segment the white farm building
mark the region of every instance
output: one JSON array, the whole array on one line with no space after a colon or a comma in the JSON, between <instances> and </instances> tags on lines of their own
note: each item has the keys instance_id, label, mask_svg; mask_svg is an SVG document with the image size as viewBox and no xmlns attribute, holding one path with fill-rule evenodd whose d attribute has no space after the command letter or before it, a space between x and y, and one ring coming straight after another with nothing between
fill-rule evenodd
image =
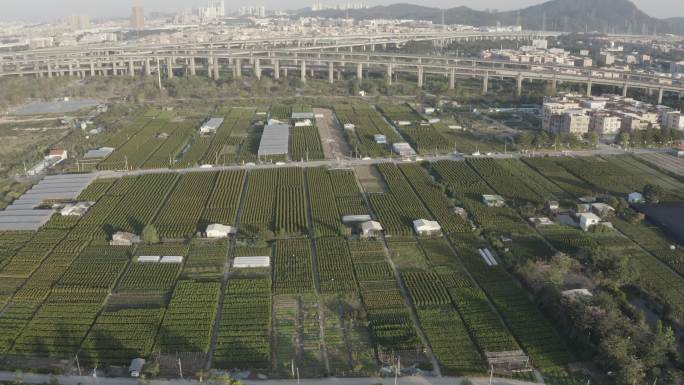
<instances>
[{"instance_id":1,"label":"white farm building","mask_svg":"<svg viewBox=\"0 0 684 385\"><path fill-rule=\"evenodd\" d=\"M234 259L233 266L235 268L265 268L270 267L270 257L266 256L250 256L248 257L237 257Z\"/></svg>"},{"instance_id":2,"label":"white farm building","mask_svg":"<svg viewBox=\"0 0 684 385\"><path fill-rule=\"evenodd\" d=\"M580 213L579 216L580 228L585 231L588 231L590 227L591 227L600 223L602 219L598 216L592 213Z\"/></svg>"},{"instance_id":3,"label":"white farm building","mask_svg":"<svg viewBox=\"0 0 684 385\"><path fill-rule=\"evenodd\" d=\"M424 219L418 219L413 222L415 232L419 235L428 235L426 236L441 234L441 227L437 221L433 221Z\"/></svg>"},{"instance_id":4,"label":"white farm building","mask_svg":"<svg viewBox=\"0 0 684 385\"><path fill-rule=\"evenodd\" d=\"M220 224L210 224L206 230L206 238L226 238L233 234L237 232L234 227Z\"/></svg>"},{"instance_id":5,"label":"white farm building","mask_svg":"<svg viewBox=\"0 0 684 385\"><path fill-rule=\"evenodd\" d=\"M220 128L224 121L224 119L222 118L212 117L214 118L211 118L200 127L200 133L203 134L212 134L214 133Z\"/></svg>"},{"instance_id":6,"label":"white farm building","mask_svg":"<svg viewBox=\"0 0 684 385\"><path fill-rule=\"evenodd\" d=\"M379 232L383 231L383 229L380 223L376 221L368 221L361 224L361 237L364 238L368 238L375 237Z\"/></svg>"}]
</instances>

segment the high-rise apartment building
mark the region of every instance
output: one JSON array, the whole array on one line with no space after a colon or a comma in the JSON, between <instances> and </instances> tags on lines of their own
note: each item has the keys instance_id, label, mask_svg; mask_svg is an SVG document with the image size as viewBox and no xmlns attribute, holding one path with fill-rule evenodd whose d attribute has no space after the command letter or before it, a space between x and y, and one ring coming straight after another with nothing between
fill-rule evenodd
<instances>
[{"instance_id":1,"label":"high-rise apartment building","mask_svg":"<svg viewBox=\"0 0 684 385\"><path fill-rule=\"evenodd\" d=\"M202 21L207 21L213 20L225 17L225 2L222 0L209 0L207 6L198 9L198 15Z\"/></svg>"},{"instance_id":2,"label":"high-rise apartment building","mask_svg":"<svg viewBox=\"0 0 684 385\"><path fill-rule=\"evenodd\" d=\"M144 8L141 6L133 6L130 21L130 27L133 29L140 30L144 28L145 21L144 14Z\"/></svg>"},{"instance_id":3,"label":"high-rise apartment building","mask_svg":"<svg viewBox=\"0 0 684 385\"><path fill-rule=\"evenodd\" d=\"M263 18L266 16L266 8L263 6L244 6L239 8L238 13L239 16L252 16L256 17Z\"/></svg>"},{"instance_id":4,"label":"high-rise apartment building","mask_svg":"<svg viewBox=\"0 0 684 385\"><path fill-rule=\"evenodd\" d=\"M90 20L89 16L85 15L73 15L66 18L66 23L70 26L72 30L79 30L88 29L90 26Z\"/></svg>"}]
</instances>

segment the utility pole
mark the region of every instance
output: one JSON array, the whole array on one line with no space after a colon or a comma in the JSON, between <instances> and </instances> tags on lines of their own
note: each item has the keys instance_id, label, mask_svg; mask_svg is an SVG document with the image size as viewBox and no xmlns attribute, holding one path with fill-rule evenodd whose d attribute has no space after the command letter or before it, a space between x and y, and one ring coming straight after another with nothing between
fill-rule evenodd
<instances>
[{"instance_id":1,"label":"utility pole","mask_svg":"<svg viewBox=\"0 0 684 385\"><path fill-rule=\"evenodd\" d=\"M156 59L157 63L158 81L158 86L161 93L162 88L161 77L161 75L160 62L158 56Z\"/></svg>"},{"instance_id":2,"label":"utility pole","mask_svg":"<svg viewBox=\"0 0 684 385\"><path fill-rule=\"evenodd\" d=\"M78 356L76 353L75 359L79 375L80 376L82 375L79 361Z\"/></svg>"}]
</instances>

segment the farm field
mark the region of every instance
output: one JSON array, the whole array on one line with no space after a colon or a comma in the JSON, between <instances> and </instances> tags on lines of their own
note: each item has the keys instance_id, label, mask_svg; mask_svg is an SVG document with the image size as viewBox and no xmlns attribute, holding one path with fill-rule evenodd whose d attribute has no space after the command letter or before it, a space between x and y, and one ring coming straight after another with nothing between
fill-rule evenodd
<instances>
[{"instance_id":1,"label":"farm field","mask_svg":"<svg viewBox=\"0 0 684 385\"><path fill-rule=\"evenodd\" d=\"M570 368L583 358L520 279L520 267L552 261L560 254L583 257L587 249L631 256L640 273L624 285L638 285L664 300L673 319L684 320L684 256L668 235L644 220L628 221L619 216L606 217L614 229L605 232L585 231L563 224L545 208L549 201L559 201L571 216L579 197L609 195L623 199L630 191L642 191L648 183L662 188L664 201L683 201L684 181L632 156L590 158L478 159L413 163L382 163L361 168L284 167L157 173L97 179L77 197L95 203L82 217L56 214L37 232L0 232L0 355L4 357L40 357L47 364L72 368L71 358L78 355L81 365L126 365L136 356L158 361L166 369L169 359L190 357L188 366L251 371L274 378L291 378L294 365L305 378L374 376L400 358L403 365L445 375L487 375L491 353L513 352L528 360L521 374L496 368L497 375L533 380L532 367L557 384L574 384ZM199 164L218 152L218 163L250 158L249 142L256 108L232 108L218 111L227 119L200 154L187 155L206 138L183 138L188 151L176 153L187 164ZM345 111L357 126L354 136L386 122L376 110L339 105L335 112ZM173 113L156 111L138 118L140 128L129 135L154 135L162 119L173 120ZM360 223L342 223L342 216L368 215L384 229L367 237ZM127 159L154 168L161 163L155 152L173 153L172 146L150 142L150 157ZM321 150L317 132L305 134L296 145L299 154ZM235 234L223 239L208 239L207 228L211 223L235 227ZM382 114L397 120L416 120L413 109L382 107ZM115 246L108 243L116 232L129 232L143 239L129 246ZM273 106L269 114L287 120L293 111L310 111L308 106ZM414 220L437 220L441 231L416 235ZM237 257L268 257L268 266L240 267ZM429 139L415 137L416 132L400 129L401 133L428 152ZM501 207L488 207L481 195L496 194L504 198ZM121 144L112 156L126 158L128 138L111 137ZM529 221L534 216L549 216L554 224L540 227ZM358 138L364 152L382 154L382 150Z\"/></svg>"}]
</instances>

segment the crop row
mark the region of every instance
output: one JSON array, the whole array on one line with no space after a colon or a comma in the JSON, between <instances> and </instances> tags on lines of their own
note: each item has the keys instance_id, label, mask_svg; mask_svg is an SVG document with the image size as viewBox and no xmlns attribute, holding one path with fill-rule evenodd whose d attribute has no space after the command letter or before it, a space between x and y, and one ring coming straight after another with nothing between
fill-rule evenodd
<instances>
[{"instance_id":1,"label":"crop row","mask_svg":"<svg viewBox=\"0 0 684 385\"><path fill-rule=\"evenodd\" d=\"M182 265L173 263L166 264L152 263L133 263L122 278L118 288L119 291L128 292L165 292L169 291L176 280L181 270Z\"/></svg>"},{"instance_id":2,"label":"crop row","mask_svg":"<svg viewBox=\"0 0 684 385\"><path fill-rule=\"evenodd\" d=\"M58 358L68 358L73 357L90 328L106 297L106 293L99 291L66 288L59 291L54 291L36 313L17 338L10 352L15 355L30 356L44 356Z\"/></svg>"},{"instance_id":3,"label":"crop row","mask_svg":"<svg viewBox=\"0 0 684 385\"><path fill-rule=\"evenodd\" d=\"M214 353L214 367L229 369L269 368L271 359L270 341L271 319L271 283L269 278L252 278L250 279L231 279L227 285L224 304L221 310L221 321L219 326L217 343Z\"/></svg>"},{"instance_id":4,"label":"crop row","mask_svg":"<svg viewBox=\"0 0 684 385\"><path fill-rule=\"evenodd\" d=\"M211 340L212 331L220 296L220 282L209 282L179 281L172 296L157 338L157 344L161 352L208 352Z\"/></svg>"},{"instance_id":5,"label":"crop row","mask_svg":"<svg viewBox=\"0 0 684 385\"><path fill-rule=\"evenodd\" d=\"M170 239L187 239L193 236L197 231L197 225L212 191L217 174L213 173L191 173L182 175L162 208L153 223L160 237Z\"/></svg>"},{"instance_id":6,"label":"crop row","mask_svg":"<svg viewBox=\"0 0 684 385\"><path fill-rule=\"evenodd\" d=\"M115 229L132 232L140 234L143 228L152 221L158 210L164 202L167 194L176 182L178 176L174 174L153 174L140 176L133 187L128 191L118 203L116 208L107 219L107 223Z\"/></svg>"},{"instance_id":7,"label":"crop row","mask_svg":"<svg viewBox=\"0 0 684 385\"><path fill-rule=\"evenodd\" d=\"M274 280L273 287L275 294L295 294L311 292L313 289L313 277L311 247L310 241L306 239L290 239L288 240L278 240L275 245L274 271L273 272Z\"/></svg>"},{"instance_id":8,"label":"crop row","mask_svg":"<svg viewBox=\"0 0 684 385\"><path fill-rule=\"evenodd\" d=\"M393 130L389 126L378 113L369 106L363 105L355 105L351 106L343 105L337 105L334 107L337 118L342 125L349 124L354 124L354 130L345 130L345 135L349 143L351 148L358 152L360 156L369 156L373 157L382 156L386 156L390 154L389 144L402 141L400 136ZM385 135L388 144L380 144L375 141L375 135Z\"/></svg>"},{"instance_id":9,"label":"crop row","mask_svg":"<svg viewBox=\"0 0 684 385\"><path fill-rule=\"evenodd\" d=\"M189 251L187 260L184 266L182 277L189 278L219 279L223 276L223 271L227 261L228 249L228 243L224 241L218 242L196 242L191 244Z\"/></svg>"},{"instance_id":10,"label":"crop row","mask_svg":"<svg viewBox=\"0 0 684 385\"><path fill-rule=\"evenodd\" d=\"M61 278L58 283L59 286L68 287L98 288L112 290L116 282L128 264L129 259L128 250L122 249L90 247L84 250L78 258L74 261L66 272Z\"/></svg>"},{"instance_id":11,"label":"crop row","mask_svg":"<svg viewBox=\"0 0 684 385\"><path fill-rule=\"evenodd\" d=\"M356 181L356 177L353 170L337 169L328 171L333 187L335 198L339 212L340 217L346 215L357 215L368 214L368 209L363 198L363 196Z\"/></svg>"},{"instance_id":12,"label":"crop row","mask_svg":"<svg viewBox=\"0 0 684 385\"><path fill-rule=\"evenodd\" d=\"M213 223L230 224L236 223L240 200L242 194L245 181L246 171L220 171L213 189L204 209L204 212L201 217L201 222L209 224Z\"/></svg>"},{"instance_id":13,"label":"crop row","mask_svg":"<svg viewBox=\"0 0 684 385\"><path fill-rule=\"evenodd\" d=\"M328 171L324 168L310 168L306 170L307 185L309 194L311 209L313 231L316 236L329 236L341 234L340 228L341 224L340 217L335 198L335 192Z\"/></svg>"},{"instance_id":14,"label":"crop row","mask_svg":"<svg viewBox=\"0 0 684 385\"><path fill-rule=\"evenodd\" d=\"M132 308L101 312L92 328L83 342L79 355L82 364L110 364L125 365L130 363L131 357L147 357L151 352L159 326L165 310L161 308Z\"/></svg>"},{"instance_id":15,"label":"crop row","mask_svg":"<svg viewBox=\"0 0 684 385\"><path fill-rule=\"evenodd\" d=\"M464 218L454 212L454 204L447 198L443 187L435 183L425 169L415 164L406 164L399 167L430 211L436 218L445 233L469 231L470 227Z\"/></svg>"},{"instance_id":16,"label":"crop row","mask_svg":"<svg viewBox=\"0 0 684 385\"><path fill-rule=\"evenodd\" d=\"M356 284L353 267L349 250L346 241L342 238L334 237L328 238L320 238L315 242L316 246L316 254L317 258L321 292L327 293L356 291Z\"/></svg>"},{"instance_id":17,"label":"crop row","mask_svg":"<svg viewBox=\"0 0 684 385\"><path fill-rule=\"evenodd\" d=\"M292 127L290 133L289 149L291 159L298 161L301 160L308 160L323 159L324 157L320 136L316 126L309 126L305 127Z\"/></svg>"}]
</instances>

